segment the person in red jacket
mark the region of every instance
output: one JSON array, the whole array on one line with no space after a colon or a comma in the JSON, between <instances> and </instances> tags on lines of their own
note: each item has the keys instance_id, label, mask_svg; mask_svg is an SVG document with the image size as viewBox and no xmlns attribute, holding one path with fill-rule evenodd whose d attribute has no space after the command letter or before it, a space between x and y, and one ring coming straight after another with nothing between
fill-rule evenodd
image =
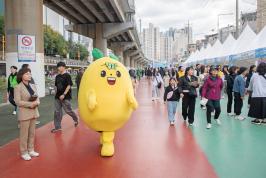
<instances>
[{"instance_id":1,"label":"person in red jacket","mask_svg":"<svg viewBox=\"0 0 266 178\"><path fill-rule=\"evenodd\" d=\"M215 110L215 114L214 118L219 126L220 124L221 126L221 121L219 120L219 116L221 112L220 101L221 97L221 93L223 86L223 81L218 75L218 70L215 68L211 68L210 71L210 75L205 82L202 89L202 97L208 99L207 106L207 129L210 129L211 127L211 114L213 110Z\"/></svg>"}]
</instances>

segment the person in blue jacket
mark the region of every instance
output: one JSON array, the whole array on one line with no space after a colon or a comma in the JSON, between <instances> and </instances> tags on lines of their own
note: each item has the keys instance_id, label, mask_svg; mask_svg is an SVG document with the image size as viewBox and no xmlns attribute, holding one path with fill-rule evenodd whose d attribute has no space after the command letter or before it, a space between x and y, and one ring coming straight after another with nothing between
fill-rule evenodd
<instances>
[{"instance_id":1,"label":"person in blue jacket","mask_svg":"<svg viewBox=\"0 0 266 178\"><path fill-rule=\"evenodd\" d=\"M245 96L246 90L245 85L246 87L246 83L245 78L248 73L248 69L245 67L241 67L238 73L238 76L235 78L233 87L234 97L234 111L237 119L241 120L241 121L245 119L245 117L241 116L241 112L243 105L243 101Z\"/></svg>"}]
</instances>

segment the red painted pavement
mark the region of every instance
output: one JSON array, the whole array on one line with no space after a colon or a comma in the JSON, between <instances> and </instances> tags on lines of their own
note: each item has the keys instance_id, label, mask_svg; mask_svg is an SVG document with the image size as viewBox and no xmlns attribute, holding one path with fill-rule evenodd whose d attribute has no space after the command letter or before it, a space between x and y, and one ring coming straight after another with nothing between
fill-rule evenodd
<instances>
[{"instance_id":1,"label":"red painted pavement","mask_svg":"<svg viewBox=\"0 0 266 178\"><path fill-rule=\"evenodd\" d=\"M116 133L115 144L116 151L114 157L110 158L103 158L99 156L100 151L99 138L99 134L87 129L82 123L75 129L71 119L65 117L63 121L63 129L62 133L52 134L49 132L53 125L51 123L37 130L36 139L36 149L40 154L40 158L35 158L28 162L20 159L18 147L18 140L13 141L0 149L0 178L52 178L56 177L68 178L72 177L79 178L216 178L217 176L206 157L197 144L188 128L179 120L177 127L169 127L165 106L161 103L152 103L150 97L151 89L147 82L142 82L138 89L138 101L140 105L139 109L133 114L132 119L128 122L126 126Z\"/></svg>"}]
</instances>

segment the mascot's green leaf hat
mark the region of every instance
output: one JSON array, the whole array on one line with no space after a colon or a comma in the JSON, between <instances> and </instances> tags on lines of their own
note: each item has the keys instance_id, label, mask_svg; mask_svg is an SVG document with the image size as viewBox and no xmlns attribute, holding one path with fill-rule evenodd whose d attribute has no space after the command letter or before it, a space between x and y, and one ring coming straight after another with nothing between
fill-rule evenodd
<instances>
[{"instance_id":1,"label":"mascot's green leaf hat","mask_svg":"<svg viewBox=\"0 0 266 178\"><path fill-rule=\"evenodd\" d=\"M99 49L98 48L94 48L92 52L92 54L94 61L95 61L104 57L104 56L103 52ZM109 57L114 60L119 61L119 59L116 55L112 54L110 54Z\"/></svg>"}]
</instances>

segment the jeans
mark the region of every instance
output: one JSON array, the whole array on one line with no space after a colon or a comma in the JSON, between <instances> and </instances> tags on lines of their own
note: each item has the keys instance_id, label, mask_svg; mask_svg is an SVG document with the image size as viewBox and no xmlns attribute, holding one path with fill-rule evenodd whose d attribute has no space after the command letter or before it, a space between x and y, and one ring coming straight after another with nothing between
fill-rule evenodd
<instances>
[{"instance_id":1,"label":"jeans","mask_svg":"<svg viewBox=\"0 0 266 178\"><path fill-rule=\"evenodd\" d=\"M213 111L214 110L215 110L215 114L214 119L218 119L220 115L221 111L220 102L220 100L209 100L207 104L207 123L211 124L211 114Z\"/></svg>"},{"instance_id":2,"label":"jeans","mask_svg":"<svg viewBox=\"0 0 266 178\"><path fill-rule=\"evenodd\" d=\"M167 106L168 114L168 118L169 122L174 122L175 120L175 116L178 102L176 101L167 101Z\"/></svg>"},{"instance_id":3,"label":"jeans","mask_svg":"<svg viewBox=\"0 0 266 178\"><path fill-rule=\"evenodd\" d=\"M236 92L234 92L234 111L237 116L241 115L241 111L243 106L243 100L241 98L240 93Z\"/></svg>"},{"instance_id":4,"label":"jeans","mask_svg":"<svg viewBox=\"0 0 266 178\"><path fill-rule=\"evenodd\" d=\"M184 120L186 120L188 116L188 122L191 124L195 123L194 122L195 107L196 101L196 97L192 97L190 96L186 93L184 93L184 96L182 100L182 115Z\"/></svg>"},{"instance_id":5,"label":"jeans","mask_svg":"<svg viewBox=\"0 0 266 178\"><path fill-rule=\"evenodd\" d=\"M55 105L54 120L54 124L56 129L60 129L61 127L61 123L63 115L62 108L63 108L66 113L71 116L74 121L77 122L78 120L78 119L75 113L72 109L70 100L67 100L67 99L60 101L62 100L56 99L55 100Z\"/></svg>"}]
</instances>

